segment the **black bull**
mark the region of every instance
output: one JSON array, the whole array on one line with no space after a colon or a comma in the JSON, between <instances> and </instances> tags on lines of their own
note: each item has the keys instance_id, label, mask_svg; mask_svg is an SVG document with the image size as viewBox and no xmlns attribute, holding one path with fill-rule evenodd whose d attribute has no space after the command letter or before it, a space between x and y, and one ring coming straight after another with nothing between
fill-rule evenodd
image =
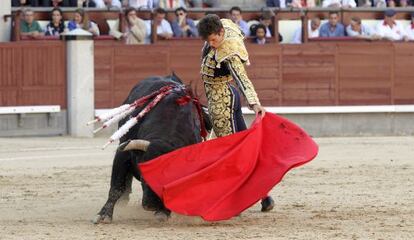
<instances>
[{"instance_id":1,"label":"black bull","mask_svg":"<svg viewBox=\"0 0 414 240\"><path fill-rule=\"evenodd\" d=\"M200 130L200 121L196 106L191 101L186 104L178 105L177 100L192 93L187 89L182 88L167 95L132 128L128 132L125 136L120 139L120 145L116 152L113 163L111 180L111 184L107 201L93 221L96 223L104 222L105 223L111 222L115 204L122 196L127 198L131 190L132 176L141 181L143 193L142 201L142 205L145 210L154 211L157 218L165 219L170 215L170 211L166 208L161 200L149 187L141 177L139 170L137 167L138 163L146 162L159 156L181 147L197 143L202 141ZM151 77L142 81L133 88L126 99L123 104L129 104L142 97L152 93L167 85L179 86L183 86L181 81L176 75L165 77ZM134 139L147 140L149 143L144 150L131 150L127 151L124 149L128 142ZM136 116L144 106L136 110L129 116L120 121L118 127L122 126L131 116ZM206 128L211 130L211 124L207 114L202 113Z\"/></svg>"}]
</instances>

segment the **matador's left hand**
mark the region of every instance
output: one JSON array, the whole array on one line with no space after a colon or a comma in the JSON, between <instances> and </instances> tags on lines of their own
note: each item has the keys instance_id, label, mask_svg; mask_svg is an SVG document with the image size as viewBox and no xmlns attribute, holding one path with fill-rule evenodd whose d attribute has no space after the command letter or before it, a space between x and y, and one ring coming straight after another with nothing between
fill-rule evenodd
<instances>
[{"instance_id":1,"label":"matador's left hand","mask_svg":"<svg viewBox=\"0 0 414 240\"><path fill-rule=\"evenodd\" d=\"M256 115L261 115L259 116L264 117L265 115L265 113L266 111L264 107L258 104L254 104L252 108Z\"/></svg>"}]
</instances>

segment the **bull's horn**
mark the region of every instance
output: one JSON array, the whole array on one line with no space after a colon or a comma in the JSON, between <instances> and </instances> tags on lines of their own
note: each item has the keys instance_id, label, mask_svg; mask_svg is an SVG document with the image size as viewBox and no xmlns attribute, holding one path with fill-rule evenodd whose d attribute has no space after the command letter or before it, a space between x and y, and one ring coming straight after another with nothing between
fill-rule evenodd
<instances>
[{"instance_id":1,"label":"bull's horn","mask_svg":"<svg viewBox=\"0 0 414 240\"><path fill-rule=\"evenodd\" d=\"M147 151L147 149L150 144L150 142L145 140L137 139L133 140L129 140L119 145L118 150L120 151L139 150L143 151Z\"/></svg>"}]
</instances>

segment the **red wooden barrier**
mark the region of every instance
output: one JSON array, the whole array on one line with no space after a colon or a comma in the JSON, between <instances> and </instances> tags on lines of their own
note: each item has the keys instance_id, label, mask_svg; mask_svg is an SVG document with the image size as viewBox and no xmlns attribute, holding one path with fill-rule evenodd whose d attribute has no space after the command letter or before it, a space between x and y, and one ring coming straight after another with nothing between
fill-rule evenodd
<instances>
[{"instance_id":1,"label":"red wooden barrier","mask_svg":"<svg viewBox=\"0 0 414 240\"><path fill-rule=\"evenodd\" d=\"M58 41L23 41L18 43L12 43L0 44L0 106L38 105L59 105L63 108L66 108L66 58L64 42Z\"/></svg>"},{"instance_id":2,"label":"red wooden barrier","mask_svg":"<svg viewBox=\"0 0 414 240\"><path fill-rule=\"evenodd\" d=\"M247 44L251 60L251 66L247 67L248 73L257 90L260 98L264 105L277 106L344 105L401 104L414 104L414 87L412 65L414 58L414 45L409 43L373 42L313 42L302 45L283 45L273 44L261 45ZM204 96L203 87L199 76L201 48L203 42L194 40L174 40L164 41L152 46L127 46L120 43L108 41L95 43L95 52L96 108L115 107L123 101L131 87L144 78L151 75L167 75L174 71L187 83L191 82L198 87L199 93Z\"/></svg>"}]
</instances>

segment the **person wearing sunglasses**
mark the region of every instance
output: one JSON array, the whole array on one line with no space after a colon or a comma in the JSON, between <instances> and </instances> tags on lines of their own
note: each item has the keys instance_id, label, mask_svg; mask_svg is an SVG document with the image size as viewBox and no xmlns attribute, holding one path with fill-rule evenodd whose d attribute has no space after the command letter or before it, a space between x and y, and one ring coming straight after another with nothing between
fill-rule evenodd
<instances>
[{"instance_id":1,"label":"person wearing sunglasses","mask_svg":"<svg viewBox=\"0 0 414 240\"><path fill-rule=\"evenodd\" d=\"M172 27L174 35L174 37L198 37L198 31L193 20L187 17L187 11L184 7L180 7L175 10L176 19L172 22Z\"/></svg>"}]
</instances>

